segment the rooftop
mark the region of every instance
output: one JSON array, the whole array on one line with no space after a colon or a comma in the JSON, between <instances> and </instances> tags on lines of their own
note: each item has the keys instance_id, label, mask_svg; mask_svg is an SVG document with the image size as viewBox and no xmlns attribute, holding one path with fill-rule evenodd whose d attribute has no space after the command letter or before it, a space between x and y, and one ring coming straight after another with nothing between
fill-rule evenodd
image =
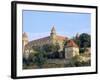
<instances>
[{"instance_id":1,"label":"rooftop","mask_svg":"<svg viewBox=\"0 0 100 80\"><path fill-rule=\"evenodd\" d=\"M66 43L66 47L78 47L78 45L72 40L68 40L67 45Z\"/></svg>"}]
</instances>

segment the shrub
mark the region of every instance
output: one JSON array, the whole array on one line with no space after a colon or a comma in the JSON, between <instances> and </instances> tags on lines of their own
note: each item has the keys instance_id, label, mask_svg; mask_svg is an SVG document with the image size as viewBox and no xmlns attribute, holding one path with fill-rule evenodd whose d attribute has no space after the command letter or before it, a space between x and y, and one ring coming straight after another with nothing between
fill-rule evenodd
<instances>
[{"instance_id":1,"label":"shrub","mask_svg":"<svg viewBox=\"0 0 100 80\"><path fill-rule=\"evenodd\" d=\"M70 59L69 63L65 64L65 67L73 67L86 66L90 66L91 65L91 61L90 60L86 62L82 61L81 62L81 57L79 56L74 56L74 57Z\"/></svg>"}]
</instances>

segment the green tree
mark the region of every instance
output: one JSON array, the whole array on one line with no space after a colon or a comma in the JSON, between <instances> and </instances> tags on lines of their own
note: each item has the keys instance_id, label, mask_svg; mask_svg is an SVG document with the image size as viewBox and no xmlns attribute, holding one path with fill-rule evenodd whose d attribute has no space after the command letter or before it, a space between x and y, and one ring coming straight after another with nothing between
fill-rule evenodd
<instances>
[{"instance_id":1,"label":"green tree","mask_svg":"<svg viewBox=\"0 0 100 80\"><path fill-rule=\"evenodd\" d=\"M70 63L65 64L65 67L73 67L86 66L90 66L91 65L91 61L89 59L87 62L81 61L81 57L77 55L77 56L72 57L69 62Z\"/></svg>"},{"instance_id":2,"label":"green tree","mask_svg":"<svg viewBox=\"0 0 100 80\"><path fill-rule=\"evenodd\" d=\"M79 38L80 42L80 47L83 48L90 47L91 45L91 36L90 35L86 33L82 33Z\"/></svg>"},{"instance_id":3,"label":"green tree","mask_svg":"<svg viewBox=\"0 0 100 80\"><path fill-rule=\"evenodd\" d=\"M73 37L72 40L74 40L74 41L80 48L80 39L76 37Z\"/></svg>"},{"instance_id":4,"label":"green tree","mask_svg":"<svg viewBox=\"0 0 100 80\"><path fill-rule=\"evenodd\" d=\"M90 35L86 33L83 33L78 36L80 37L73 37L74 42L78 45L80 49L79 48L80 53L85 53L83 52L87 49L86 48L91 46L91 36Z\"/></svg>"},{"instance_id":5,"label":"green tree","mask_svg":"<svg viewBox=\"0 0 100 80\"><path fill-rule=\"evenodd\" d=\"M57 42L54 44L52 44L52 51L54 52L58 52L60 48L59 44Z\"/></svg>"},{"instance_id":6,"label":"green tree","mask_svg":"<svg viewBox=\"0 0 100 80\"><path fill-rule=\"evenodd\" d=\"M29 63L32 64L30 63L37 65L39 67L37 68L42 68L42 67L46 61L47 55L45 51L40 48L42 47L36 46L33 45L31 49L33 52L30 53L28 60Z\"/></svg>"},{"instance_id":7,"label":"green tree","mask_svg":"<svg viewBox=\"0 0 100 80\"><path fill-rule=\"evenodd\" d=\"M47 52L47 53L52 51L52 46L48 44L44 44L46 45L43 45L42 49L46 52Z\"/></svg>"},{"instance_id":8,"label":"green tree","mask_svg":"<svg viewBox=\"0 0 100 80\"><path fill-rule=\"evenodd\" d=\"M40 50L38 51L37 52L34 56L33 63L34 61L34 65L35 64L39 67L37 68L42 68L44 64L45 64L47 59L46 54L44 51Z\"/></svg>"},{"instance_id":9,"label":"green tree","mask_svg":"<svg viewBox=\"0 0 100 80\"><path fill-rule=\"evenodd\" d=\"M91 36L90 35L86 33L81 33L83 34L80 34L79 38L75 37L73 37L74 42L81 48L90 47L91 45Z\"/></svg>"},{"instance_id":10,"label":"green tree","mask_svg":"<svg viewBox=\"0 0 100 80\"><path fill-rule=\"evenodd\" d=\"M46 52L48 53L49 52L58 52L60 48L59 44L57 43L55 44L49 44L43 45L42 49Z\"/></svg>"}]
</instances>

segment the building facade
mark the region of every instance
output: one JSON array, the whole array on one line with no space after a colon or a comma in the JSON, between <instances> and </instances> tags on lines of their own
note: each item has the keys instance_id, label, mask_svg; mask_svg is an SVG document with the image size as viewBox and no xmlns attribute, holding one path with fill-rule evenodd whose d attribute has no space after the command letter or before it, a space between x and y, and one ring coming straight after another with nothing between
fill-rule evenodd
<instances>
[{"instance_id":1,"label":"building facade","mask_svg":"<svg viewBox=\"0 0 100 80\"><path fill-rule=\"evenodd\" d=\"M77 55L79 55L79 47L75 44L73 40L69 40L68 42L67 40L67 43L65 47L65 57L66 59L71 58Z\"/></svg>"},{"instance_id":2,"label":"building facade","mask_svg":"<svg viewBox=\"0 0 100 80\"><path fill-rule=\"evenodd\" d=\"M42 46L48 44L49 45L54 44L52 45L58 44L60 48L59 50L60 56L62 56L62 53L60 53L61 51L65 50L64 53L65 51L64 56L64 58L67 58L72 57L79 54L79 48L78 47L73 40L69 40L68 37L58 35L56 32L56 30L54 26L53 26L51 30L50 36L44 37L36 40L30 41L28 41L28 37L26 33L23 33L23 40L22 38L23 42L23 55L26 57L28 57L31 52L35 52L34 51L33 47L35 46L36 48L37 46L41 48L44 47ZM64 43L67 42L66 47Z\"/></svg>"}]
</instances>

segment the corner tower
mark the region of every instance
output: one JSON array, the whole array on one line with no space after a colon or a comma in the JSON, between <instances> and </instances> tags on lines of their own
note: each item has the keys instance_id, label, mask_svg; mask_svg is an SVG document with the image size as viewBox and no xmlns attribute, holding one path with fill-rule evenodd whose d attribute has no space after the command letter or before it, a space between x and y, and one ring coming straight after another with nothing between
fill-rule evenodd
<instances>
[{"instance_id":1,"label":"corner tower","mask_svg":"<svg viewBox=\"0 0 100 80\"><path fill-rule=\"evenodd\" d=\"M28 42L28 37L27 33L24 32L22 35L22 45L23 51L24 53L24 48L25 46Z\"/></svg>"}]
</instances>

